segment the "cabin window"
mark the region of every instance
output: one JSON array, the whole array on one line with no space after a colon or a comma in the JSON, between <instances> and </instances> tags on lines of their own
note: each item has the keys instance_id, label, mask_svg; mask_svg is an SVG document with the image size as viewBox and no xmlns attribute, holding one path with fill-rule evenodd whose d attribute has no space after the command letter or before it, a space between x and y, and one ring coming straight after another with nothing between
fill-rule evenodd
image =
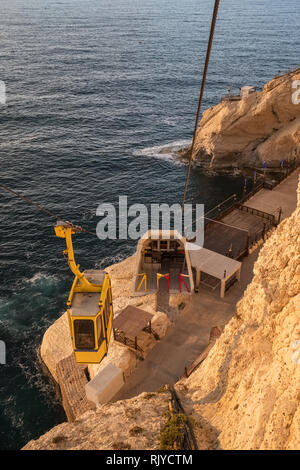
<instances>
[{"instance_id":1,"label":"cabin window","mask_svg":"<svg viewBox=\"0 0 300 470\"><path fill-rule=\"evenodd\" d=\"M168 241L166 240L164 241L160 241L160 249L162 250L166 250L168 247Z\"/></svg>"},{"instance_id":2,"label":"cabin window","mask_svg":"<svg viewBox=\"0 0 300 470\"><path fill-rule=\"evenodd\" d=\"M95 349L95 343L94 322L91 320L74 320L74 324L75 342L76 349Z\"/></svg>"},{"instance_id":3,"label":"cabin window","mask_svg":"<svg viewBox=\"0 0 300 470\"><path fill-rule=\"evenodd\" d=\"M110 317L110 307L109 294L107 291L107 295L105 305L106 322L106 323L107 328L109 323Z\"/></svg>"},{"instance_id":4,"label":"cabin window","mask_svg":"<svg viewBox=\"0 0 300 470\"><path fill-rule=\"evenodd\" d=\"M99 348L102 343L103 339L102 322L102 315L99 315L96 320L97 336L98 344L98 346Z\"/></svg>"},{"instance_id":5,"label":"cabin window","mask_svg":"<svg viewBox=\"0 0 300 470\"><path fill-rule=\"evenodd\" d=\"M111 287L110 287L108 292L109 306L110 306L109 313L110 317L112 316L113 318L113 313L112 298Z\"/></svg>"},{"instance_id":6,"label":"cabin window","mask_svg":"<svg viewBox=\"0 0 300 470\"><path fill-rule=\"evenodd\" d=\"M170 249L173 250L177 250L177 249L179 246L178 242L174 240L173 240L171 241L170 242Z\"/></svg>"}]
</instances>

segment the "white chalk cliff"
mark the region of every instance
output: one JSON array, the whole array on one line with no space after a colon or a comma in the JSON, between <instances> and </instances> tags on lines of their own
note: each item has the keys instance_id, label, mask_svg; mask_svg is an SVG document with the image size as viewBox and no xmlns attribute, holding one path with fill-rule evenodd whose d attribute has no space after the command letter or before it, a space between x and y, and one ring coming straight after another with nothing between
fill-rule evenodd
<instances>
[{"instance_id":1,"label":"white chalk cliff","mask_svg":"<svg viewBox=\"0 0 300 470\"><path fill-rule=\"evenodd\" d=\"M282 159L292 158L294 149L298 146L298 159L300 151L300 111L299 94L296 81L300 79L300 69L273 79L264 86L263 90L252 93L240 100L223 100L219 104L204 111L196 137L195 148L195 161L203 167L219 170L238 168L249 168L262 167L265 161L269 167L279 167Z\"/></svg>"}]
</instances>

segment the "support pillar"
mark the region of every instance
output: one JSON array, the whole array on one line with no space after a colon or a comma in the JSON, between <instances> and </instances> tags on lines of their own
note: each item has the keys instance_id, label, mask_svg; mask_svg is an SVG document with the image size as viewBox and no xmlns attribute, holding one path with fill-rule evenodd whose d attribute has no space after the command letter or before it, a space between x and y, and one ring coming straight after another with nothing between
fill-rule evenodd
<instances>
[{"instance_id":1,"label":"support pillar","mask_svg":"<svg viewBox=\"0 0 300 470\"><path fill-rule=\"evenodd\" d=\"M221 286L220 297L223 298L224 298L225 294L225 288L226 280L225 278L221 280Z\"/></svg>"},{"instance_id":2,"label":"support pillar","mask_svg":"<svg viewBox=\"0 0 300 470\"><path fill-rule=\"evenodd\" d=\"M194 289L196 293L199 291L200 283L201 271L198 269L197 268L196 275L196 284L195 289Z\"/></svg>"},{"instance_id":3,"label":"support pillar","mask_svg":"<svg viewBox=\"0 0 300 470\"><path fill-rule=\"evenodd\" d=\"M240 284L241 274L241 267L240 267L237 272L237 279Z\"/></svg>"}]
</instances>

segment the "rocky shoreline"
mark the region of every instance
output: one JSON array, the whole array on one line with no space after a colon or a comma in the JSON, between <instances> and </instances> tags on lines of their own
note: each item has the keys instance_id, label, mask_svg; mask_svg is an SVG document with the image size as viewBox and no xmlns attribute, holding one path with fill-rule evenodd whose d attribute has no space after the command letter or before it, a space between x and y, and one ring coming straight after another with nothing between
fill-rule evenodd
<instances>
[{"instance_id":1,"label":"rocky shoreline","mask_svg":"<svg viewBox=\"0 0 300 470\"><path fill-rule=\"evenodd\" d=\"M280 169L283 160L285 166L289 165L295 157L298 161L300 157L300 105L295 98L296 89L295 84L300 78L300 68L284 75L274 78L265 85L262 91L253 91L241 96L227 96L218 104L204 111L196 137L194 159L194 164L207 173L214 172L220 174L253 174L254 170L265 168ZM175 153L176 157L184 161L188 160L190 156L190 147L181 149ZM294 149L298 149L296 155Z\"/></svg>"}]
</instances>

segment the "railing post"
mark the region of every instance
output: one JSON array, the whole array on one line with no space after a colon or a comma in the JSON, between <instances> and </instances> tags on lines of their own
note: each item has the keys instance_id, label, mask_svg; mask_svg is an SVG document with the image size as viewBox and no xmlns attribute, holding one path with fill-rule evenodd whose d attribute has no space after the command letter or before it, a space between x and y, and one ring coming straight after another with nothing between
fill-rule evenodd
<instances>
[{"instance_id":1,"label":"railing post","mask_svg":"<svg viewBox=\"0 0 300 470\"><path fill-rule=\"evenodd\" d=\"M249 255L250 243L250 235L248 231L247 240L247 252Z\"/></svg>"},{"instance_id":2,"label":"railing post","mask_svg":"<svg viewBox=\"0 0 300 470\"><path fill-rule=\"evenodd\" d=\"M264 222L263 226L262 237L264 241L265 239L265 235L266 225Z\"/></svg>"},{"instance_id":3,"label":"railing post","mask_svg":"<svg viewBox=\"0 0 300 470\"><path fill-rule=\"evenodd\" d=\"M278 218L277 225L280 223L282 213L282 209L280 206Z\"/></svg>"},{"instance_id":4,"label":"railing post","mask_svg":"<svg viewBox=\"0 0 300 470\"><path fill-rule=\"evenodd\" d=\"M179 275L180 281L180 292L182 292L182 281L188 293L190 293L190 289L188 287L185 281L184 282L184 277L188 277L189 279L189 275L184 275L180 273Z\"/></svg>"}]
</instances>

